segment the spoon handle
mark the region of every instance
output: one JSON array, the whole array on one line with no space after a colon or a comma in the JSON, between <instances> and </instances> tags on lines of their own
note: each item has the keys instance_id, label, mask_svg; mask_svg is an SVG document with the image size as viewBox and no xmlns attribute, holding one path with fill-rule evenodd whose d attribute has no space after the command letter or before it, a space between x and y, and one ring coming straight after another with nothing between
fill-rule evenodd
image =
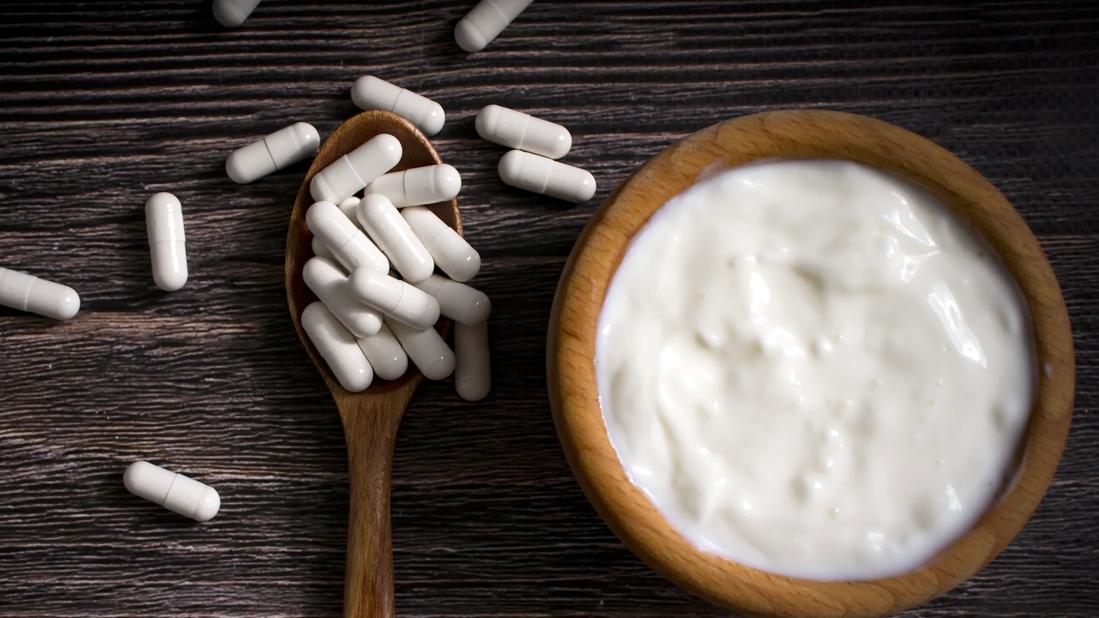
<instances>
[{"instance_id":1,"label":"spoon handle","mask_svg":"<svg viewBox=\"0 0 1099 618\"><path fill-rule=\"evenodd\" d=\"M340 403L348 454L350 500L343 614L345 618L392 618L394 614L394 593L390 520L390 486L394 443L401 417L419 380L411 379L409 383L383 396L360 396Z\"/></svg>"}]
</instances>

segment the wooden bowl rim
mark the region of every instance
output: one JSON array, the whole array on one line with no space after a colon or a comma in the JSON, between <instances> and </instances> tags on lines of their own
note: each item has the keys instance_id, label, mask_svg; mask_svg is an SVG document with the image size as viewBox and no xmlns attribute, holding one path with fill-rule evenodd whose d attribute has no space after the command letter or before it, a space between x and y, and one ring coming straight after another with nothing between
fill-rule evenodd
<instances>
[{"instance_id":1,"label":"wooden bowl rim","mask_svg":"<svg viewBox=\"0 0 1099 618\"><path fill-rule=\"evenodd\" d=\"M549 391L556 428L571 469L591 503L615 534L643 561L685 589L726 608L771 615L881 615L917 605L955 587L994 558L1021 529L1040 502L1056 470L1071 421L1075 372L1073 345L1065 303L1050 264L1022 217L989 181L955 155L919 135L880 120L848 113L813 110L770 112L735 118L710 126L663 150L643 165L604 202L578 239L559 281L550 322L547 353ZM971 530L922 567L897 577L864 581L812 581L766 573L700 550L678 534L629 480L609 440L599 404L594 367L596 323L606 290L630 239L663 204L717 164L730 167L765 158L832 158L853 160L905 177L931 191L985 238L1017 280L1032 314L1037 362L1037 397L1019 448L1020 457L1015 476Z\"/></svg>"}]
</instances>

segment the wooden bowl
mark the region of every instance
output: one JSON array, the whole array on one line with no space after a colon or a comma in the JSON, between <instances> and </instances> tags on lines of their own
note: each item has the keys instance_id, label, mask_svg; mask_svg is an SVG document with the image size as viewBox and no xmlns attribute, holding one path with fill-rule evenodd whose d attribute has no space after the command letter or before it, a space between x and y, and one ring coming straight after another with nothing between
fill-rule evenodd
<instances>
[{"instance_id":1,"label":"wooden bowl","mask_svg":"<svg viewBox=\"0 0 1099 618\"><path fill-rule=\"evenodd\" d=\"M951 153L918 135L884 122L856 115L822 111L786 111L753 115L722 122L695 133L649 160L606 200L582 233L561 276L553 308L547 350L549 391L557 430L570 466L591 503L613 531L643 561L688 591L724 607L757 614L789 616L879 616L915 606L950 590L994 558L1022 528L1042 498L1056 470L1070 424L1074 389L1074 353L1066 307L1050 264L1022 218L990 182ZM733 166L771 157L849 159L905 177L927 189L968 222L989 243L1018 281L1031 312L1037 357L1038 390L1029 421L1019 446L1015 477L969 532L943 550L925 566L900 576L870 581L811 581L766 573L700 550L675 531L628 478L610 442L599 403L594 364L597 322L608 285L632 237L668 199L687 189L706 168Z\"/></svg>"}]
</instances>

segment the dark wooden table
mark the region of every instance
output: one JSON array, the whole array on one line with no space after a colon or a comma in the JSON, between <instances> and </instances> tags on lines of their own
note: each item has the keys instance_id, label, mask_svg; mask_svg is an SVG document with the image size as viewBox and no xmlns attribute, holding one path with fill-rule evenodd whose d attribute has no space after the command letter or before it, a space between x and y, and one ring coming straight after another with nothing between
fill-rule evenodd
<instances>
[{"instance_id":1,"label":"dark wooden table","mask_svg":"<svg viewBox=\"0 0 1099 618\"><path fill-rule=\"evenodd\" d=\"M416 396L401 431L394 471L393 520L398 613L408 616L716 616L724 613L682 592L642 565L605 528L573 482L555 437L544 384L544 339L555 282L574 240L597 204L639 164L678 138L727 117L780 108L827 108L870 114L912 129L951 149L991 179L1021 211L1053 260L1072 314L1079 364L1076 418L1062 465L1042 506L1017 540L976 578L909 616L1091 616L1099 614L1099 447L1096 289L1099 273L1099 5L1093 1L946 3L924 9L908 2L537 2L485 52L466 56L452 41L453 25L473 2L263 2L243 29L220 29L204 1L67 2L42 0L0 6L0 264L68 283L85 298L81 315L64 325L0 309L0 614L7 616L327 616L340 609L347 501L343 438L331 400L293 333L281 284L287 217L304 165L244 187L227 180L222 161L233 148L296 120L312 122L325 134L355 112L347 91L354 78L371 72L433 97L446 107L449 122L434 144L463 173L462 216L486 266L476 282L493 297L494 394L476 405L458 400L450 383L426 384ZM591 169L601 185L595 201L574 207L502 186L494 170L503 150L478 139L471 123L477 108L495 101L568 125L576 143L567 161ZM223 495L222 513L206 526L194 524L127 494L120 481L125 464L143 457L212 483ZM142 203L154 191L172 191L184 202L192 279L183 291L163 295L150 279Z\"/></svg>"}]
</instances>

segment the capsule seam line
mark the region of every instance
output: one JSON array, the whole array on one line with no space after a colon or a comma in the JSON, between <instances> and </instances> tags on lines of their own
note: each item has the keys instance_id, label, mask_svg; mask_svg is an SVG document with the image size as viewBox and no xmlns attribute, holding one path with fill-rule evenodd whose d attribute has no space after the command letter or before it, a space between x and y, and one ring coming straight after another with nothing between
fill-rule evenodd
<instances>
[{"instance_id":1,"label":"capsule seam line","mask_svg":"<svg viewBox=\"0 0 1099 618\"><path fill-rule=\"evenodd\" d=\"M353 236L349 235L342 244L340 244L338 248L333 249L334 255L339 253L343 251L345 247L347 247L352 241L352 237Z\"/></svg>"},{"instance_id":2,"label":"capsule seam line","mask_svg":"<svg viewBox=\"0 0 1099 618\"><path fill-rule=\"evenodd\" d=\"M364 188L368 183L364 182L362 178L359 174L353 163L352 163L347 155L342 156L347 162L349 168L357 180L358 184L362 185Z\"/></svg>"},{"instance_id":3,"label":"capsule seam line","mask_svg":"<svg viewBox=\"0 0 1099 618\"><path fill-rule=\"evenodd\" d=\"M397 96L390 105L389 109L386 111L397 113L396 111L400 104L401 99L406 92L410 92L406 89L401 88L398 93Z\"/></svg>"},{"instance_id":4,"label":"capsule seam line","mask_svg":"<svg viewBox=\"0 0 1099 618\"><path fill-rule=\"evenodd\" d=\"M508 16L497 4L494 0L488 0L487 4L488 3L500 16L502 18L506 21L508 20Z\"/></svg>"},{"instance_id":5,"label":"capsule seam line","mask_svg":"<svg viewBox=\"0 0 1099 618\"><path fill-rule=\"evenodd\" d=\"M552 176L554 171L553 167L553 163L556 163L551 160L551 163L547 167L545 174L541 181L541 186L538 192L541 193L545 193L549 185L551 176Z\"/></svg>"},{"instance_id":6,"label":"capsule seam line","mask_svg":"<svg viewBox=\"0 0 1099 618\"><path fill-rule=\"evenodd\" d=\"M164 506L167 500L172 488L173 488L177 478L179 477L179 473L175 473L164 495L160 500L158 504L161 506Z\"/></svg>"},{"instance_id":7,"label":"capsule seam line","mask_svg":"<svg viewBox=\"0 0 1099 618\"><path fill-rule=\"evenodd\" d=\"M440 229L427 240L421 239L426 248L434 242L440 235L444 233L444 229ZM415 230L413 230L414 236L415 234ZM445 222L443 225L446 226ZM430 254L430 248L429 251Z\"/></svg>"},{"instance_id":8,"label":"capsule seam line","mask_svg":"<svg viewBox=\"0 0 1099 618\"><path fill-rule=\"evenodd\" d=\"M29 300L33 289L38 280L37 278L32 278L28 286L27 285L23 295L21 311L27 311L29 304Z\"/></svg>"},{"instance_id":9,"label":"capsule seam line","mask_svg":"<svg viewBox=\"0 0 1099 618\"><path fill-rule=\"evenodd\" d=\"M529 151L526 147L526 139L527 133L532 117L526 114L523 119L523 124L519 132L518 147L521 150Z\"/></svg>"},{"instance_id":10,"label":"capsule seam line","mask_svg":"<svg viewBox=\"0 0 1099 618\"><path fill-rule=\"evenodd\" d=\"M400 303L403 298L404 286L399 287L399 294L397 299L393 306L390 310L391 312L396 310L400 305Z\"/></svg>"},{"instance_id":11,"label":"capsule seam line","mask_svg":"<svg viewBox=\"0 0 1099 618\"><path fill-rule=\"evenodd\" d=\"M278 164L272 152L271 152L269 144L266 137L264 137L263 141L266 151L274 166L276 170L281 170L281 168Z\"/></svg>"}]
</instances>

